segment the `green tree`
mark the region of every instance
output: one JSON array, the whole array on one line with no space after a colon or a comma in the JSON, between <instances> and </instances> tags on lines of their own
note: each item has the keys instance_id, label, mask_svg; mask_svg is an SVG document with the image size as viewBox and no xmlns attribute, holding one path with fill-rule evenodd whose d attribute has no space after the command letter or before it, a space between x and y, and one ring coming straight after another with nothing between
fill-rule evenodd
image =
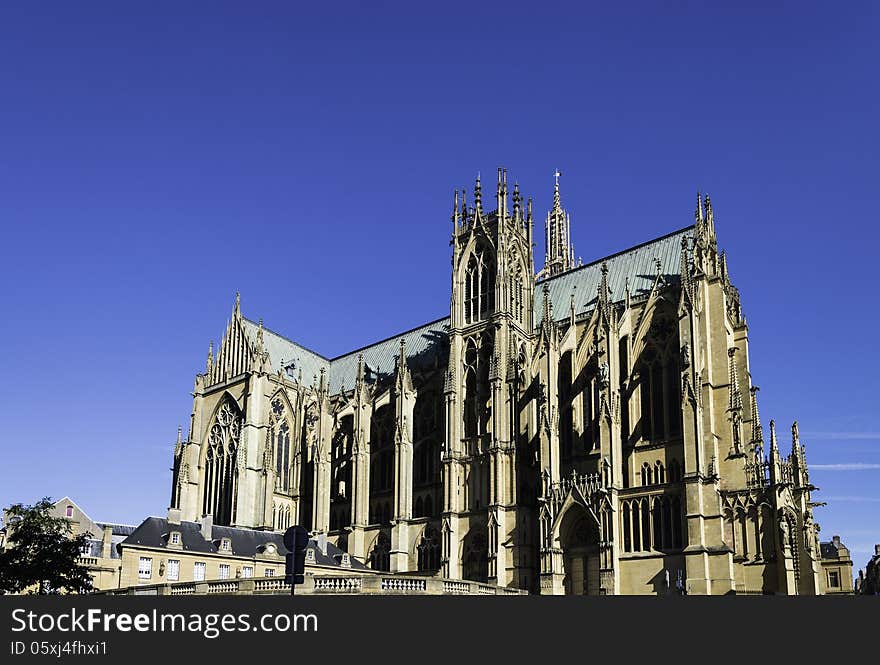
<instances>
[{"instance_id":1,"label":"green tree","mask_svg":"<svg viewBox=\"0 0 880 665\"><path fill-rule=\"evenodd\" d=\"M43 594L74 593L88 592L93 587L90 572L78 559L92 534L86 533L74 536L69 521L62 517L53 517L50 513L54 503L47 497L31 506L19 503L10 506L6 513L8 536L5 549L0 552L0 594L27 592Z\"/></svg>"}]
</instances>

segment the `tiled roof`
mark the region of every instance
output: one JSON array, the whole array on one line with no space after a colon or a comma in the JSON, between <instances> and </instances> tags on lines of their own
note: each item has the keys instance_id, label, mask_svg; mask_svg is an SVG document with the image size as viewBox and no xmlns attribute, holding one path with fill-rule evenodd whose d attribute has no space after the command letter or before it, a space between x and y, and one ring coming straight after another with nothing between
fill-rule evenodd
<instances>
[{"instance_id":1,"label":"tiled roof","mask_svg":"<svg viewBox=\"0 0 880 665\"><path fill-rule=\"evenodd\" d=\"M659 259L661 272L665 278L680 276L681 246L682 237L691 238L694 227L688 227L673 233L550 278L538 282L535 291L534 310L538 321L543 305L543 286L548 287L554 318L558 320L569 316L571 295L575 294L575 310L577 314L594 309L601 277L601 267L604 262L608 267L608 284L611 291L611 302L619 302L625 299L626 280L629 279L630 294L635 297L649 293L656 277L657 271L655 262Z\"/></svg>"},{"instance_id":2,"label":"tiled roof","mask_svg":"<svg viewBox=\"0 0 880 665\"><path fill-rule=\"evenodd\" d=\"M181 535L182 550L190 552L220 553L219 544L223 538L228 538L231 545L231 556L250 558L262 553L266 544L273 543L276 547L277 551L282 557L288 552L284 546L282 534L277 532L213 525L211 533L213 539L207 540L202 536L200 523L188 521L172 524L165 518L149 517L137 527L133 533L121 543L122 547L139 545L153 548L166 547L170 531L178 531ZM330 543L326 544L327 554L322 552L316 541L311 539L308 546L315 550L315 563L319 565L339 566L343 551ZM367 569L367 567L355 558L351 556L351 569Z\"/></svg>"},{"instance_id":3,"label":"tiled roof","mask_svg":"<svg viewBox=\"0 0 880 665\"><path fill-rule=\"evenodd\" d=\"M343 384L348 390L353 387L356 379L358 356L363 353L366 380L371 381L393 375L399 354L401 338L405 340L407 360L411 370L438 362L440 367L445 367L445 360L448 356L448 334L449 318L446 317L336 358L331 361L330 376L330 392L337 392Z\"/></svg>"},{"instance_id":4,"label":"tiled roof","mask_svg":"<svg viewBox=\"0 0 880 665\"><path fill-rule=\"evenodd\" d=\"M128 525L98 522L97 525L102 529L106 526L110 526L112 535L125 536L131 535L137 527L133 525Z\"/></svg>"},{"instance_id":5,"label":"tiled roof","mask_svg":"<svg viewBox=\"0 0 880 665\"><path fill-rule=\"evenodd\" d=\"M276 372L284 366L292 366L286 372L291 378L295 378L301 368L304 383L310 384L313 378L318 376L322 367L326 370L330 370L330 360L264 327L263 332L263 341L264 349L268 351L272 370ZM259 325L243 317L245 330L251 341L255 341Z\"/></svg>"},{"instance_id":6,"label":"tiled roof","mask_svg":"<svg viewBox=\"0 0 880 665\"><path fill-rule=\"evenodd\" d=\"M676 278L680 275L681 238L691 238L695 229L691 226L553 277L538 281L534 296L534 309L536 323L543 308L543 289L546 284L555 320L569 317L571 294L575 295L575 312L579 314L592 310L595 305L603 262L608 265L608 282L613 303L624 300L627 278L631 297L646 295L650 291L657 274L656 260L660 262L660 271L666 279ZM358 355L363 353L367 381L393 375L401 338L405 338L408 363L412 370L436 363L443 367L447 359L449 318L446 317L332 359L328 359L264 328L264 345L270 356L273 371L293 361L296 366L287 374L294 378L301 367L304 382L310 384L322 367L328 372L331 393L338 393L342 386L350 390L355 382ZM257 324L245 319L246 330L251 339L256 338Z\"/></svg>"}]
</instances>

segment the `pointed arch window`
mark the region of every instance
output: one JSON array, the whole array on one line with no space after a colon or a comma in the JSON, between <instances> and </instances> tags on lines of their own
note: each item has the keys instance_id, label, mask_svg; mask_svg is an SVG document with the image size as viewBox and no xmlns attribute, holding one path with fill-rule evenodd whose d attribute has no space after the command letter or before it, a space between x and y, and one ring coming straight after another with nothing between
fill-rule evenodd
<instances>
[{"instance_id":1,"label":"pointed arch window","mask_svg":"<svg viewBox=\"0 0 880 665\"><path fill-rule=\"evenodd\" d=\"M291 485L291 463L290 428L285 417L285 406L281 399L275 398L271 404L270 427L270 435L274 450L276 482L276 491L289 493Z\"/></svg>"},{"instance_id":2,"label":"pointed arch window","mask_svg":"<svg viewBox=\"0 0 880 665\"><path fill-rule=\"evenodd\" d=\"M209 430L205 462L205 480L203 490L203 514L212 514L215 525L229 525L233 518L234 497L237 481L237 457L242 421L241 412L230 396L226 395L223 399L214 418L214 422Z\"/></svg>"},{"instance_id":3,"label":"pointed arch window","mask_svg":"<svg viewBox=\"0 0 880 665\"><path fill-rule=\"evenodd\" d=\"M418 551L418 570L425 572L437 571L440 567L440 550L439 541L436 530L428 524L417 547Z\"/></svg>"},{"instance_id":4,"label":"pointed arch window","mask_svg":"<svg viewBox=\"0 0 880 665\"><path fill-rule=\"evenodd\" d=\"M468 260L465 276L465 323L469 324L484 319L495 310L495 267L488 251L478 247Z\"/></svg>"},{"instance_id":5,"label":"pointed arch window","mask_svg":"<svg viewBox=\"0 0 880 665\"><path fill-rule=\"evenodd\" d=\"M673 439L681 434L681 403L677 337L674 324L665 316L660 316L651 323L648 341L639 359L637 372L639 376L639 393L641 405L641 414L640 425L642 439L650 441L661 441Z\"/></svg>"}]
</instances>

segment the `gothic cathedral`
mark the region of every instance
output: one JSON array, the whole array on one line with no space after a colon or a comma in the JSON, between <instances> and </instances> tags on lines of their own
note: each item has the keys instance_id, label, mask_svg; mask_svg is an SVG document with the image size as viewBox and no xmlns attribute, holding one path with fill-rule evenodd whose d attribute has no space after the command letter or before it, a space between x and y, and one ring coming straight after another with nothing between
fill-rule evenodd
<instances>
[{"instance_id":1,"label":"gothic cathedral","mask_svg":"<svg viewBox=\"0 0 880 665\"><path fill-rule=\"evenodd\" d=\"M493 211L484 210L480 178L474 186L472 205L456 191L452 217L452 278L449 316L336 358L326 358L242 316L238 295L219 349L209 348L205 371L196 377L189 435L177 437L170 509L186 521L212 515L213 523L279 531L300 523L377 569L483 581L544 594L822 594L817 532L804 449L793 424L790 454L783 455L771 420L767 453L749 361L747 324L722 251L718 249L711 199L698 196L693 225L592 263L575 264L568 213L562 208L557 172L553 203L545 221L546 264L535 274L532 200L524 201L516 184L509 194L506 170L499 169Z\"/></svg>"}]
</instances>

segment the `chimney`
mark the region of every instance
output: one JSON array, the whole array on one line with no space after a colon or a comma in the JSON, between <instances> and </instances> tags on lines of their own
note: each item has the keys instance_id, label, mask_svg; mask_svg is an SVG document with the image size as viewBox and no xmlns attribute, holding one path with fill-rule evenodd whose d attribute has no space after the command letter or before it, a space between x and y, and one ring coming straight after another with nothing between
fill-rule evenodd
<instances>
[{"instance_id":1,"label":"chimney","mask_svg":"<svg viewBox=\"0 0 880 665\"><path fill-rule=\"evenodd\" d=\"M323 555L327 556L327 533L321 532L316 535L316 541L319 548Z\"/></svg>"},{"instance_id":2,"label":"chimney","mask_svg":"<svg viewBox=\"0 0 880 665\"><path fill-rule=\"evenodd\" d=\"M213 519L211 514L207 514L202 517L201 522L201 534L203 538L207 541L212 541Z\"/></svg>"},{"instance_id":3,"label":"chimney","mask_svg":"<svg viewBox=\"0 0 880 665\"><path fill-rule=\"evenodd\" d=\"M101 557L108 559L112 557L112 526L108 525L103 525L102 544Z\"/></svg>"},{"instance_id":4,"label":"chimney","mask_svg":"<svg viewBox=\"0 0 880 665\"><path fill-rule=\"evenodd\" d=\"M880 544L875 544L875 556L880 556Z\"/></svg>"},{"instance_id":5,"label":"chimney","mask_svg":"<svg viewBox=\"0 0 880 665\"><path fill-rule=\"evenodd\" d=\"M167 514L167 522L170 524L179 525L181 521L181 509L173 507L169 507Z\"/></svg>"},{"instance_id":6,"label":"chimney","mask_svg":"<svg viewBox=\"0 0 880 665\"><path fill-rule=\"evenodd\" d=\"M841 545L841 540L839 535L835 535L832 537L832 541L834 545L837 549L840 549Z\"/></svg>"}]
</instances>

